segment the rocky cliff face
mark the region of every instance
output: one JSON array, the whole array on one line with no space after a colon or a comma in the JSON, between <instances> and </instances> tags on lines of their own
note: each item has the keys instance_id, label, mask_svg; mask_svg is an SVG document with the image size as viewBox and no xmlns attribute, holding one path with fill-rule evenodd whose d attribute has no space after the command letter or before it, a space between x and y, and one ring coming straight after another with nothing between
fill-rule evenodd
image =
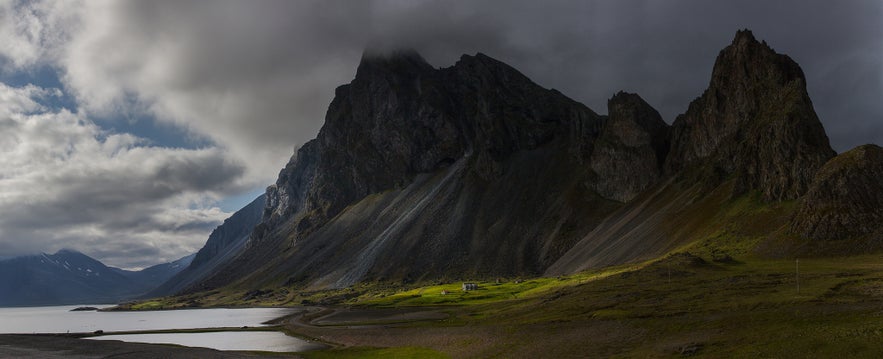
<instances>
[{"instance_id":1,"label":"rocky cliff face","mask_svg":"<svg viewBox=\"0 0 883 359\"><path fill-rule=\"evenodd\" d=\"M672 174L697 166L704 166L701 176L717 185L724 179L733 176L737 178L737 194L755 189L761 192L767 200L781 200L794 199L805 193L816 171L834 155L823 128L816 115L806 90L805 76L799 66L788 56L775 53L767 44L758 42L749 30L738 31L732 44L721 51L715 63L709 87L701 96L690 104L687 112L676 119L672 127L671 151L666 163L667 173Z\"/></svg>"},{"instance_id":2,"label":"rocky cliff face","mask_svg":"<svg viewBox=\"0 0 883 359\"><path fill-rule=\"evenodd\" d=\"M870 235L878 237L883 236L883 179L883 148L875 145L864 145L839 155L824 165L815 178L806 196L802 198L790 224L791 232L815 241L826 241L859 238Z\"/></svg>"},{"instance_id":3,"label":"rocky cliff face","mask_svg":"<svg viewBox=\"0 0 883 359\"><path fill-rule=\"evenodd\" d=\"M601 132L591 157L590 166L598 176L594 188L601 196L622 202L626 202L659 181L662 175L662 167L669 148L669 127L662 119L658 112L636 94L620 92L608 101L609 118Z\"/></svg>"},{"instance_id":4,"label":"rocky cliff face","mask_svg":"<svg viewBox=\"0 0 883 359\"><path fill-rule=\"evenodd\" d=\"M405 186L416 174L430 172L447 167L468 153L475 153L478 164L473 170L486 180L500 174L499 162L516 151L535 148L556 138L565 140L571 136L574 156L583 156L591 150L591 143L602 123L594 112L556 92L543 89L509 66L484 55L464 56L451 68L436 70L414 51L398 51L384 56L365 53L352 83L339 87L329 108L324 125L316 139L304 145L281 172L276 184L268 189L262 231L271 230L282 220L298 215L297 228L304 235L339 213L344 207L370 194ZM255 239L263 238L264 232L259 232Z\"/></svg>"},{"instance_id":5,"label":"rocky cliff face","mask_svg":"<svg viewBox=\"0 0 883 359\"><path fill-rule=\"evenodd\" d=\"M352 83L337 88L319 136L299 149L268 191L262 221L249 240L247 253L201 285L218 286L277 261L275 272L285 272L289 279L341 287L364 278L408 278L462 274L478 275L539 273L577 239L578 233L616 205L592 192L593 175L588 165L595 141L604 123L604 118L558 92L542 88L511 67L482 54L462 57L452 68L434 69L413 51L400 51L389 54L364 56ZM410 252L412 256L389 256L390 248ZM319 273L335 273L322 278L314 278Z\"/></svg>"}]
</instances>

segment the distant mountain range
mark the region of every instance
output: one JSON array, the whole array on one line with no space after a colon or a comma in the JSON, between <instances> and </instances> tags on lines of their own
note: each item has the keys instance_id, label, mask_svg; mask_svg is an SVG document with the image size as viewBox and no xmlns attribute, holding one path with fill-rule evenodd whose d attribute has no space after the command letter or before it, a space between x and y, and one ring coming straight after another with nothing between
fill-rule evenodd
<instances>
[{"instance_id":1,"label":"distant mountain range","mask_svg":"<svg viewBox=\"0 0 883 359\"><path fill-rule=\"evenodd\" d=\"M188 266L195 255L191 255L172 262L153 266L140 271L129 271L107 266L100 262L81 253L71 250L61 250L54 254L43 254L17 257L0 260L0 306L20 306L115 303L122 300L135 298L155 288Z\"/></svg>"}]
</instances>

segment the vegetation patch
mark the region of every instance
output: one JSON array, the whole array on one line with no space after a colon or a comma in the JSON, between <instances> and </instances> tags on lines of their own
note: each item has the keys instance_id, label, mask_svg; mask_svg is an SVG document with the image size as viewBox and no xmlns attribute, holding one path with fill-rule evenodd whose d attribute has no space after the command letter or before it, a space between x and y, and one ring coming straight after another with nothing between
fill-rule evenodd
<instances>
[{"instance_id":1,"label":"vegetation patch","mask_svg":"<svg viewBox=\"0 0 883 359\"><path fill-rule=\"evenodd\" d=\"M334 349L308 352L299 354L308 359L323 359L372 358L399 359L424 358L430 359L441 358L450 358L450 356L432 349L417 347L371 348L373 347L350 347L352 348Z\"/></svg>"}]
</instances>

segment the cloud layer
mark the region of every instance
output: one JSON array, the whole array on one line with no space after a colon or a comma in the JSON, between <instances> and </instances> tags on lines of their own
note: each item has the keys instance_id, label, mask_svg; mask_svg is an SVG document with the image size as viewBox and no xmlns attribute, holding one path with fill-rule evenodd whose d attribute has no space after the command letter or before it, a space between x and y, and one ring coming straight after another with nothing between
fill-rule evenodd
<instances>
[{"instance_id":1,"label":"cloud layer","mask_svg":"<svg viewBox=\"0 0 883 359\"><path fill-rule=\"evenodd\" d=\"M135 267L153 264L158 260L168 260L199 248L205 240L205 234L228 215L215 207L204 205L223 194L229 179L240 177L245 168L233 162L219 149L174 149L147 146L144 140L129 134L106 133L88 120L65 109L53 110L40 103L58 95L59 91L31 86L15 88L0 83L0 216L0 250L3 254L52 250L67 247L87 250L112 264Z\"/></svg>"},{"instance_id":2,"label":"cloud layer","mask_svg":"<svg viewBox=\"0 0 883 359\"><path fill-rule=\"evenodd\" d=\"M638 92L670 122L706 87L715 56L739 28L750 28L777 50L791 55L804 69L813 101L836 149L842 151L866 142L883 143L883 7L879 1L796 1L762 2L679 0L571 1L342 1L0 1L0 70L4 74L27 74L48 66L63 84L58 88L0 86L0 255L27 250L49 250L71 246L120 266L138 265L186 254L206 238L212 226L226 215L215 207L217 200L271 183L296 146L316 136L335 86L351 81L363 48L414 47L436 66L451 66L462 53L484 52L516 67L543 86L556 88L604 114L607 98L619 90ZM175 127L201 144L188 149L160 147L139 133L111 133L115 121L151 121ZM52 105L59 96L71 97L76 106L66 110ZM146 259L125 259L137 253Z\"/></svg>"}]
</instances>

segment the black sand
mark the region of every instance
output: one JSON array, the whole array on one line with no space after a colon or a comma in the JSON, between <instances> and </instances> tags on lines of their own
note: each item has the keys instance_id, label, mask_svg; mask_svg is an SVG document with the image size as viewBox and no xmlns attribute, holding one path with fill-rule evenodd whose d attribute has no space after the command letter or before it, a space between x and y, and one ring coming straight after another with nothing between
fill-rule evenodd
<instances>
[{"instance_id":1,"label":"black sand","mask_svg":"<svg viewBox=\"0 0 883 359\"><path fill-rule=\"evenodd\" d=\"M275 354L222 351L204 348L195 348L161 344L153 344L131 343L116 341L101 341L81 339L68 336L56 335L12 335L2 334L0 338L0 358L43 358L47 359L64 358L86 359L97 358L124 358L128 359L145 358L253 358L297 358L296 354L274 353Z\"/></svg>"}]
</instances>

